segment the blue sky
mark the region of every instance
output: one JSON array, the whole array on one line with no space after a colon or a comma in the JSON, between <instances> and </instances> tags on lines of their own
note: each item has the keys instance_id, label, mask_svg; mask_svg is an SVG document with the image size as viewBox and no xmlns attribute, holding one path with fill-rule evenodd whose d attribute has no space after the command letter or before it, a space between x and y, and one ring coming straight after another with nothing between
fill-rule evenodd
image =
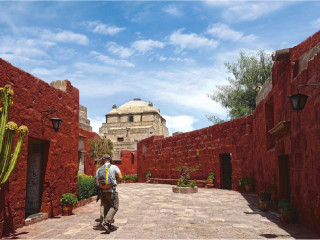
<instances>
[{"instance_id":1,"label":"blue sky","mask_svg":"<svg viewBox=\"0 0 320 240\"><path fill-rule=\"evenodd\" d=\"M218 85L227 84L226 79L228 75L224 62L235 62L240 50L250 54L262 49L269 53L276 50L295 46L320 29L320 2L314 1L168 1L97 1L93 2L83 1L66 1L6 2L0 1L0 57L20 68L47 82L67 79L80 90L80 103L88 108L88 116L95 131L99 128L114 104L119 106L135 98L140 98L144 101L153 103L167 120L167 125L171 134L177 131L189 131L206 127L211 125L205 115L216 115L222 118L226 118L226 110L206 96Z\"/></svg>"}]
</instances>

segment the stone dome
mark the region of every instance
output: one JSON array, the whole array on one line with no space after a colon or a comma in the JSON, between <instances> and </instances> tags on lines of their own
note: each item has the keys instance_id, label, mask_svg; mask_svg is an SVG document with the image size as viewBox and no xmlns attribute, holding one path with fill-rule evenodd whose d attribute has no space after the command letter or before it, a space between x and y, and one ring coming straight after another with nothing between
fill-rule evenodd
<instances>
[{"instance_id":1,"label":"stone dome","mask_svg":"<svg viewBox=\"0 0 320 240\"><path fill-rule=\"evenodd\" d=\"M108 114L133 114L151 112L155 112L159 114L160 114L160 111L155 107L154 107L152 103L149 103L142 101L138 98L135 99L126 103L122 105L118 108L114 105L113 108Z\"/></svg>"}]
</instances>

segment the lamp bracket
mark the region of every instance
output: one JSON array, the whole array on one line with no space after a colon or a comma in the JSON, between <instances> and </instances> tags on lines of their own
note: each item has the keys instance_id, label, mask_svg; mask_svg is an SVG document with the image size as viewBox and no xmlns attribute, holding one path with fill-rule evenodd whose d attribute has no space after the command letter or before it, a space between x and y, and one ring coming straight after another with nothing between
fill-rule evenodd
<instances>
[{"instance_id":1,"label":"lamp bracket","mask_svg":"<svg viewBox=\"0 0 320 240\"><path fill-rule=\"evenodd\" d=\"M43 110L42 112L41 110L42 119L46 117L51 114L56 113L56 117L57 116L58 110Z\"/></svg>"},{"instance_id":2,"label":"lamp bracket","mask_svg":"<svg viewBox=\"0 0 320 240\"><path fill-rule=\"evenodd\" d=\"M316 87L316 86L320 86L320 83L316 84L311 84L297 85L297 89L298 93L300 93L299 90L300 87L310 87L311 88L320 90L320 87Z\"/></svg>"}]
</instances>

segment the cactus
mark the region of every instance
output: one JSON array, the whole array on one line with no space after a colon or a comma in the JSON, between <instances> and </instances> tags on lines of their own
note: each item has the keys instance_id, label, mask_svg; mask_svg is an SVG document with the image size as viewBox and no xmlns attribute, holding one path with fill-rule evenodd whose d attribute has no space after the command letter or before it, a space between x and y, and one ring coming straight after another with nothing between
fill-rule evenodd
<instances>
[{"instance_id":1,"label":"cactus","mask_svg":"<svg viewBox=\"0 0 320 240\"><path fill-rule=\"evenodd\" d=\"M0 110L1 117L0 122L0 189L9 178L16 165L20 155L22 149L24 138L28 133L28 128L22 125L18 128L17 124L13 122L8 122L9 116L9 111L10 107L13 103L13 90L10 85L6 85L4 88L0 88L0 95L3 105L3 106ZM15 148L12 154L12 148L14 136L16 131L20 132L19 133L19 138L15 147Z\"/></svg>"}]
</instances>

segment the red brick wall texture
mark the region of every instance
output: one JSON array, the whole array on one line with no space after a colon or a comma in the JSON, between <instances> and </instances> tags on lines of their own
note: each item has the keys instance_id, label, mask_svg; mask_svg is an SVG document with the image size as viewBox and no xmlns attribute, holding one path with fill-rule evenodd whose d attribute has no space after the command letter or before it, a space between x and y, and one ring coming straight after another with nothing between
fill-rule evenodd
<instances>
[{"instance_id":1,"label":"red brick wall texture","mask_svg":"<svg viewBox=\"0 0 320 240\"><path fill-rule=\"evenodd\" d=\"M272 74L272 90L265 99L260 102L252 115L247 117L202 129L166 138L160 137L152 137L138 142L138 164L137 169L139 181L143 182L148 171L152 171L152 176L158 178L178 178L178 173L172 170L180 165L195 165L201 162L202 168L191 175L192 178L201 179L206 179L210 171L214 171L216 176L215 187L222 188L222 182L221 154L231 153L232 165L232 189L238 189L238 179L245 176L254 177L256 184L255 191L261 190L263 185L267 183L275 185L275 199L289 197L292 204L297 209L298 221L302 224L320 233L320 91L309 88L301 88L300 92L310 96L303 111L299 113L293 111L288 96L297 93L296 86L302 84L309 84L320 83L320 51L318 51L320 44L320 31L290 50L290 58L274 62ZM270 135L267 131L282 121L291 121L291 127L287 132L277 135ZM289 181L289 187L283 185L283 180L286 176ZM287 171L283 169L284 162L288 161Z\"/></svg>"},{"instance_id":2,"label":"red brick wall texture","mask_svg":"<svg viewBox=\"0 0 320 240\"><path fill-rule=\"evenodd\" d=\"M135 150L122 150L121 153L121 162L114 162L114 164L118 166L123 176L124 175L132 175L137 174L137 151Z\"/></svg>"},{"instance_id":3,"label":"red brick wall texture","mask_svg":"<svg viewBox=\"0 0 320 240\"><path fill-rule=\"evenodd\" d=\"M55 89L39 79L13 66L0 58L0 86L11 85L14 91L14 104L11 106L9 120L15 122L19 125L26 125L29 129L29 134L25 139L23 149L19 161L8 182L5 184L0 193L0 215L5 215L4 231L10 231L24 225L27 172L28 146L30 142L42 142L44 145L41 180L41 211L47 213L51 216L57 215L61 213L60 198L62 194L68 192L77 193L78 150L79 128L78 124L79 112L79 91L68 82L66 92ZM41 110L58 110L58 115L63 121L60 129L57 133L53 129L50 121L47 117L42 120Z\"/></svg>"}]
</instances>

